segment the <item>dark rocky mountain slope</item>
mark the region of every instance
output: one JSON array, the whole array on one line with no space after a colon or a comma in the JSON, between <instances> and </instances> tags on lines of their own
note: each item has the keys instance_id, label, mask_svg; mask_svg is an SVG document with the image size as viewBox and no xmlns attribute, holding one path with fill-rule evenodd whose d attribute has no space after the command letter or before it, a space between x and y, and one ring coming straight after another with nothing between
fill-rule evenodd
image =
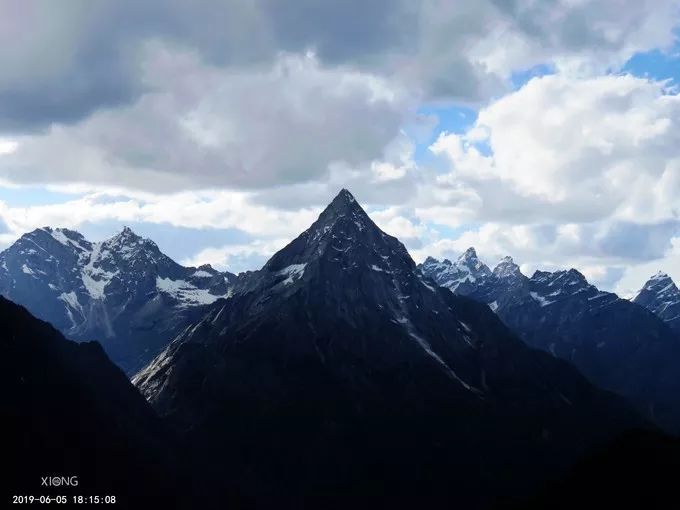
<instances>
[{"instance_id":1,"label":"dark rocky mountain slope","mask_svg":"<svg viewBox=\"0 0 680 510\"><path fill-rule=\"evenodd\" d=\"M420 268L423 274L463 294L487 304L514 331L529 345L546 351L573 364L597 386L613 391L631 400L642 413L672 433L680 433L680 336L662 320L638 304L620 298L615 294L601 291L589 283L582 274L575 270L549 272L537 270L531 278L524 276L511 258L506 257L491 273L471 286L464 287L448 285L448 274L435 259L428 259Z\"/></svg>"},{"instance_id":2,"label":"dark rocky mountain slope","mask_svg":"<svg viewBox=\"0 0 680 510\"><path fill-rule=\"evenodd\" d=\"M3 462L7 468L3 476L2 502L12 502L12 495L67 495L69 508L73 506L73 495L100 497L103 505L105 495L116 497L115 508L172 507L183 502L181 493L185 479L178 468L174 441L146 401L130 383L123 372L110 362L99 344L92 342L78 344L67 340L50 325L33 317L23 308L0 297L0 384L2 400ZM42 487L41 477L78 477L77 487Z\"/></svg>"},{"instance_id":3,"label":"dark rocky mountain slope","mask_svg":"<svg viewBox=\"0 0 680 510\"><path fill-rule=\"evenodd\" d=\"M274 256L232 297L211 305L207 313L186 329L133 380L159 413L186 439L194 454L194 464L205 471L205 494L226 479L234 483L251 503L262 508L341 508L376 505L398 508L438 505L480 509L499 499L528 492L542 480L563 472L579 455L632 427L646 424L621 398L596 389L569 364L525 345L485 305L454 294L423 278L401 242L378 229L348 191L342 190L311 227Z\"/></svg>"}]
</instances>

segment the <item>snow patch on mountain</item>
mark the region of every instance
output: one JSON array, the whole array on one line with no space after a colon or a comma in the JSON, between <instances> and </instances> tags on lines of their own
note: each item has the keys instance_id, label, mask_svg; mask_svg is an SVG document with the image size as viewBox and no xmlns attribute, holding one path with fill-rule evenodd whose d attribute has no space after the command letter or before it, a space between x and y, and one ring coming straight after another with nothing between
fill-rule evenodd
<instances>
[{"instance_id":1,"label":"snow patch on mountain","mask_svg":"<svg viewBox=\"0 0 680 510\"><path fill-rule=\"evenodd\" d=\"M546 298L540 295L536 292L532 291L533 292L530 292L531 297L543 307L551 304L555 302L554 301L550 301Z\"/></svg>"},{"instance_id":2,"label":"snow patch on mountain","mask_svg":"<svg viewBox=\"0 0 680 510\"><path fill-rule=\"evenodd\" d=\"M169 278L156 277L156 288L160 291L172 297L185 306L196 305L202 305L211 304L218 300L222 296L212 295L208 289L200 289L185 280L173 280Z\"/></svg>"},{"instance_id":3,"label":"snow patch on mountain","mask_svg":"<svg viewBox=\"0 0 680 510\"><path fill-rule=\"evenodd\" d=\"M281 282L282 284L287 285L294 283L294 281L302 277L305 271L306 263L299 264L293 264L277 272L278 276L286 276L286 279Z\"/></svg>"}]
</instances>

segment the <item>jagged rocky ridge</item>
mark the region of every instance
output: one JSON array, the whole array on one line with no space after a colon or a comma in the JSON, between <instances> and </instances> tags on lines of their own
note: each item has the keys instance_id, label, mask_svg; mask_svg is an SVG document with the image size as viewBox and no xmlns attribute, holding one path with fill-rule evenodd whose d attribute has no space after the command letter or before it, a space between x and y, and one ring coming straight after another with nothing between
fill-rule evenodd
<instances>
[{"instance_id":1,"label":"jagged rocky ridge","mask_svg":"<svg viewBox=\"0 0 680 510\"><path fill-rule=\"evenodd\" d=\"M526 277L509 257L504 258L492 272L480 262L471 247L462 259L453 265L480 266L473 275L476 279L473 285L464 286L448 276L456 273L448 265L429 258L419 267L423 274L457 293L469 296L487 304L513 330L529 345L543 350L572 363L596 385L616 392L630 399L641 412L671 432L680 432L680 373L677 369L680 358L680 337L656 316L637 304L620 298L616 294L601 291L589 284L584 276L574 269L552 272L536 271L531 278Z\"/></svg>"},{"instance_id":2,"label":"jagged rocky ridge","mask_svg":"<svg viewBox=\"0 0 680 510\"><path fill-rule=\"evenodd\" d=\"M162 253L153 241L140 237L127 227L115 236L102 242L92 243L76 231L46 227L27 233L0 254L0 294L24 306L39 318L48 321L69 338L79 341L96 339L100 341L113 361L129 373L139 370L166 345L185 321L193 317L196 309L227 295L236 277L229 273L218 272L208 265L197 268L181 266Z\"/></svg>"},{"instance_id":3,"label":"jagged rocky ridge","mask_svg":"<svg viewBox=\"0 0 680 510\"><path fill-rule=\"evenodd\" d=\"M648 280L632 301L646 308L666 322L673 329L680 332L680 291L672 279L666 274L662 272L658 272Z\"/></svg>"},{"instance_id":4,"label":"jagged rocky ridge","mask_svg":"<svg viewBox=\"0 0 680 510\"><path fill-rule=\"evenodd\" d=\"M23 308L0 296L0 386L3 439L2 459L6 468L3 475L2 500L9 504L13 495L67 495L70 508L73 495L96 496L104 503L104 496L115 496L115 508L179 507L185 479L178 467L174 441L164 425L121 370L110 362L100 345L94 342L75 343L67 340L50 325L32 316ZM78 477L78 487L43 487L41 477Z\"/></svg>"},{"instance_id":5,"label":"jagged rocky ridge","mask_svg":"<svg viewBox=\"0 0 680 510\"><path fill-rule=\"evenodd\" d=\"M206 492L217 489L217 480L231 480L255 506L285 508L346 508L349 504L382 505L403 508L436 504L481 508L502 497L520 494L535 487L539 480L561 473L581 453L631 427L644 425L644 421L617 397L594 388L569 364L526 346L483 304L455 295L423 278L401 242L379 230L347 190L342 190L313 225L250 276L240 292L215 304L197 321L188 327L133 380L158 412L182 434L194 453L194 465L205 471Z\"/></svg>"}]
</instances>

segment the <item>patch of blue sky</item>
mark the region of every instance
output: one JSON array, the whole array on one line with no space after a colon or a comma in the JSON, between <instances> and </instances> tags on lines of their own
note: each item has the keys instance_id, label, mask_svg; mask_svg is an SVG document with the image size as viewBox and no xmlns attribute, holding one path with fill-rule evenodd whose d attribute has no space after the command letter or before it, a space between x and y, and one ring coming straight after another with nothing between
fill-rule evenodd
<instances>
[{"instance_id":1,"label":"patch of blue sky","mask_svg":"<svg viewBox=\"0 0 680 510\"><path fill-rule=\"evenodd\" d=\"M432 229L436 231L438 235L442 238L451 239L456 239L466 232L476 230L482 225L477 223L469 223L455 227L434 222L428 224Z\"/></svg>"},{"instance_id":2,"label":"patch of blue sky","mask_svg":"<svg viewBox=\"0 0 680 510\"><path fill-rule=\"evenodd\" d=\"M622 71L640 77L656 80L669 80L675 85L680 85L680 43L676 43L674 47L667 51L662 51L657 49L647 52L634 55L624 66Z\"/></svg>"},{"instance_id":3,"label":"patch of blue sky","mask_svg":"<svg viewBox=\"0 0 680 510\"><path fill-rule=\"evenodd\" d=\"M528 69L520 71L513 72L509 79L513 90L518 90L528 83L532 79L556 73L555 72L555 67L549 64L539 64Z\"/></svg>"},{"instance_id":4,"label":"patch of blue sky","mask_svg":"<svg viewBox=\"0 0 680 510\"><path fill-rule=\"evenodd\" d=\"M443 132L452 133L463 133L470 129L476 121L478 112L474 109L468 106L433 105L422 105L417 112L419 115L431 117L436 119L434 127L428 136L422 137L417 141L414 151L414 159L417 164L422 164L432 160L432 154L428 149L437 139ZM408 127L404 131L409 134Z\"/></svg>"},{"instance_id":5,"label":"patch of blue sky","mask_svg":"<svg viewBox=\"0 0 680 510\"><path fill-rule=\"evenodd\" d=\"M10 207L23 207L54 204L61 203L78 198L82 194L76 193L68 193L51 191L43 187L24 186L18 187L6 187L0 186L0 200Z\"/></svg>"}]
</instances>

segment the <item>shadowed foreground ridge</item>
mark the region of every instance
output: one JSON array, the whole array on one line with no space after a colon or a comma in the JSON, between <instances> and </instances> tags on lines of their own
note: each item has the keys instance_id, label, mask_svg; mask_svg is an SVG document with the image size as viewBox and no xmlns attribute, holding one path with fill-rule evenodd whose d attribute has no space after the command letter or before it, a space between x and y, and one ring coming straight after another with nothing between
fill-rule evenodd
<instances>
[{"instance_id":1,"label":"shadowed foreground ridge","mask_svg":"<svg viewBox=\"0 0 680 510\"><path fill-rule=\"evenodd\" d=\"M3 482L3 501L9 501L12 494L57 495L114 495L117 501L116 508L162 507L176 501L179 476L175 469L176 461L172 452L173 444L160 421L144 399L129 382L121 370L110 362L100 345L94 342L77 344L67 340L50 325L32 317L25 309L0 297L0 387L3 391L2 422L5 441L2 456L7 469ZM79 476L79 486L70 490L41 488L41 476Z\"/></svg>"},{"instance_id":2,"label":"shadowed foreground ridge","mask_svg":"<svg viewBox=\"0 0 680 510\"><path fill-rule=\"evenodd\" d=\"M680 443L678 439L648 430L636 430L591 453L577 463L562 480L546 484L537 495L513 507L514 510L570 510L576 508L630 508L661 509L672 508L677 500L677 474L680 469Z\"/></svg>"},{"instance_id":3,"label":"shadowed foreground ridge","mask_svg":"<svg viewBox=\"0 0 680 510\"><path fill-rule=\"evenodd\" d=\"M184 330L167 349L133 379L161 416L180 433L194 454L193 467L205 471L205 494L216 490L225 479L235 484L247 500L259 507L302 508L384 505L407 508L424 504L463 505L467 508L482 508L505 498L531 493L541 481L559 475L583 453L645 423L622 399L594 388L568 363L527 347L508 330L486 305L455 295L422 277L403 245L375 225L349 192L343 189L312 226L275 255L231 298L213 304L202 318Z\"/></svg>"}]
</instances>

